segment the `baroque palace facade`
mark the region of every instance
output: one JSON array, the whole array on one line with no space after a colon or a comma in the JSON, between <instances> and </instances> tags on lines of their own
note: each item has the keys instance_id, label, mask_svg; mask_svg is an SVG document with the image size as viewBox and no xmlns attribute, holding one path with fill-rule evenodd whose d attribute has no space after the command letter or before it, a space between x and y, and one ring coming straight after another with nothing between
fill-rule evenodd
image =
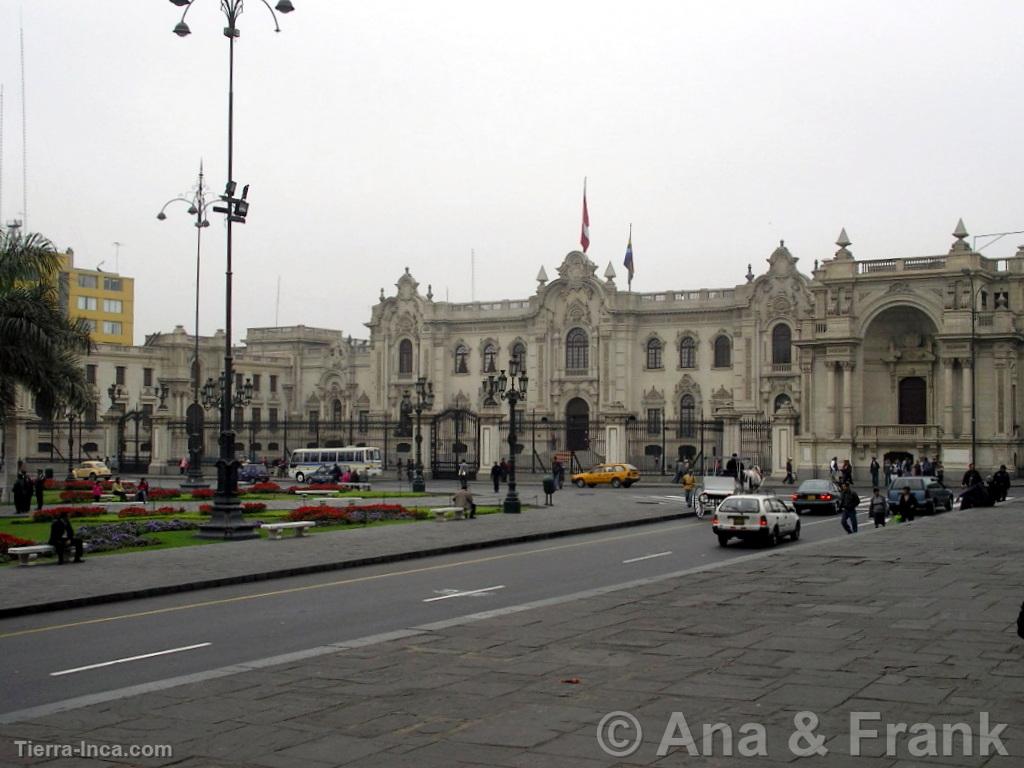
<instances>
[{"instance_id":1,"label":"baroque palace facade","mask_svg":"<svg viewBox=\"0 0 1024 768\"><path fill-rule=\"evenodd\" d=\"M415 418L402 398L424 376L434 387L435 404L420 415L423 461L428 474L445 475L462 459L482 468L509 455L508 405L490 399L483 380L518 360L529 374L529 391L515 419L519 465L547 468L556 453L573 452L579 461L631 461L646 471L665 471L681 456L708 464L732 452L777 474L791 456L799 474L809 477L836 455L864 468L874 455L939 456L951 471L966 466L974 451L980 468L1024 462L1019 422L1021 373L1017 364L1024 341L1024 246L1011 259L991 260L972 250L961 222L947 254L868 261L855 259L844 230L835 253L804 275L783 243L768 258L766 271L728 289L672 289L646 294L619 290L611 264L602 274L583 252L569 252L550 281L542 267L535 293L525 299L466 303L439 302L405 269L390 296L382 291L367 323L370 338L357 340L338 331L300 326L251 329L235 354L236 372L253 382L253 401L235 412L238 453L273 460L299 446L366 444L383 447L389 466L415 458ZM66 466L69 447L73 458L119 456L124 471L173 472L187 449L186 410L193 400L193 378L217 377L223 357L223 333L199 339L199 359L195 361L196 339L179 326L172 333L150 335L142 347L103 345L83 362L98 394L96 412L74 416L39 414L24 394L14 421L19 455L35 466ZM215 459L217 410L209 412L204 430L207 461Z\"/></svg>"}]
</instances>

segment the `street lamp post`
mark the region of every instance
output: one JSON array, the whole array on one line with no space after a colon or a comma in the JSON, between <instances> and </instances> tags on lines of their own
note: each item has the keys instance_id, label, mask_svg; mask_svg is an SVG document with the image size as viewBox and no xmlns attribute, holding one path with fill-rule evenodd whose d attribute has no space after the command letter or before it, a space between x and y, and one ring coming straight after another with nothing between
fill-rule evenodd
<instances>
[{"instance_id":1,"label":"street lamp post","mask_svg":"<svg viewBox=\"0 0 1024 768\"><path fill-rule=\"evenodd\" d=\"M492 375L483 381L487 400L492 401L496 393L509 403L510 413L509 442L510 466L507 495L503 503L503 513L521 513L521 504L516 488L516 457L517 447L516 420L516 404L526 400L528 383L525 367L517 356L509 361L509 376L503 369L496 378Z\"/></svg>"},{"instance_id":2,"label":"street lamp post","mask_svg":"<svg viewBox=\"0 0 1024 768\"><path fill-rule=\"evenodd\" d=\"M415 412L416 418L416 430L415 435L416 455L415 474L412 484L412 491L425 492L425 479L423 474L422 451L421 415L424 410L432 409L435 397L432 383L424 376L420 376L416 382L416 402L412 402L410 393L407 389L403 394L402 407L403 413Z\"/></svg>"},{"instance_id":3,"label":"street lamp post","mask_svg":"<svg viewBox=\"0 0 1024 768\"><path fill-rule=\"evenodd\" d=\"M235 40L241 35L236 22L243 11L244 0L220 0L220 8L228 22L223 31L229 43L227 180L224 194L219 197L224 205L213 207L214 211L227 216L226 257L226 315L224 368L221 380L221 422L217 468L218 480L210 522L200 526L198 536L206 538L253 538L258 536L255 525L243 519L237 491L239 462L235 456L235 434L232 427L233 384L232 324L232 223L245 223L249 205L247 201L248 185L244 186L240 197L235 196L237 188L233 173L234 73L234 54ZM189 11L198 0L169 0L176 6L186 8L173 32L181 37L189 35L191 31L185 20ZM294 10L291 0L279 0L272 9L267 0L261 0L272 16L276 31L280 31L275 11L284 14Z\"/></svg>"},{"instance_id":4,"label":"street lamp post","mask_svg":"<svg viewBox=\"0 0 1024 768\"><path fill-rule=\"evenodd\" d=\"M976 406L976 297L973 270L964 267L961 271L970 280L971 304L971 321L970 344L971 372L971 463L977 463L976 446L976 423L977 417Z\"/></svg>"},{"instance_id":5,"label":"street lamp post","mask_svg":"<svg viewBox=\"0 0 1024 768\"><path fill-rule=\"evenodd\" d=\"M74 441L73 434L74 410L68 409L66 413L66 417L68 421L68 471L66 480L71 481L75 480L73 468L73 447Z\"/></svg>"},{"instance_id":6,"label":"street lamp post","mask_svg":"<svg viewBox=\"0 0 1024 768\"><path fill-rule=\"evenodd\" d=\"M207 189L205 184L203 166L201 161L197 184L191 197L176 197L166 202L157 215L158 220L163 221L167 218L165 211L172 203L181 202L188 205L188 213L195 217L196 239L195 335L194 340L194 359L192 367L192 380L193 400L186 413L189 457L188 480L181 487L188 488L207 488L208 484L203 481L202 468L204 423L203 410L199 400L200 378L199 353L200 355L199 324L200 272L201 256L201 237L203 229L209 226L207 211L213 202L206 197Z\"/></svg>"}]
</instances>

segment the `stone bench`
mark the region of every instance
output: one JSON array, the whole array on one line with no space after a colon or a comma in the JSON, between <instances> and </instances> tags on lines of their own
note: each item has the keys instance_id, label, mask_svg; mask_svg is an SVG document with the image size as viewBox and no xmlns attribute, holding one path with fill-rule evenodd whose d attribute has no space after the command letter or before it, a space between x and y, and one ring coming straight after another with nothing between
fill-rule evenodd
<instances>
[{"instance_id":1,"label":"stone bench","mask_svg":"<svg viewBox=\"0 0 1024 768\"><path fill-rule=\"evenodd\" d=\"M338 483L341 489L346 491L353 490L367 492L371 491L371 484L367 482L344 482L342 483Z\"/></svg>"},{"instance_id":2,"label":"stone bench","mask_svg":"<svg viewBox=\"0 0 1024 768\"><path fill-rule=\"evenodd\" d=\"M49 544L39 544L17 547L11 547L7 550L9 555L17 555L19 560L19 566L28 566L33 556L48 555L55 555L56 551L54 546ZM69 545L65 554L72 554L74 550L73 546ZM88 542L83 542L83 554L88 551Z\"/></svg>"},{"instance_id":3,"label":"stone bench","mask_svg":"<svg viewBox=\"0 0 1024 768\"><path fill-rule=\"evenodd\" d=\"M435 521L445 521L450 513L452 519L457 520L463 519L463 516L465 511L463 507L459 506L451 506L447 507L434 507L429 509L433 513Z\"/></svg>"},{"instance_id":4,"label":"stone bench","mask_svg":"<svg viewBox=\"0 0 1024 768\"><path fill-rule=\"evenodd\" d=\"M298 496L302 496L306 497L311 496L322 496L333 495L337 491L326 489L314 489L312 490L298 490L293 493Z\"/></svg>"},{"instance_id":5,"label":"stone bench","mask_svg":"<svg viewBox=\"0 0 1024 768\"><path fill-rule=\"evenodd\" d=\"M261 527L271 533L270 538L281 540L283 531L287 529L294 529L296 537L304 537L305 529L316 526L314 521L296 521L294 522L270 523L264 523Z\"/></svg>"}]
</instances>

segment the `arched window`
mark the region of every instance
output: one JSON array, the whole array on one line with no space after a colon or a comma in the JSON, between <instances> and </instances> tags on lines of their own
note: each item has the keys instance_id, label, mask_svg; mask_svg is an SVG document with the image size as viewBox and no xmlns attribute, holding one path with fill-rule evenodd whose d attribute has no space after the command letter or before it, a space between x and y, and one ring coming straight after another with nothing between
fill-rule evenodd
<instances>
[{"instance_id":1,"label":"arched window","mask_svg":"<svg viewBox=\"0 0 1024 768\"><path fill-rule=\"evenodd\" d=\"M680 422L679 437L692 437L695 433L695 401L692 395L687 394L682 396L680 403Z\"/></svg>"},{"instance_id":2,"label":"arched window","mask_svg":"<svg viewBox=\"0 0 1024 768\"><path fill-rule=\"evenodd\" d=\"M334 399L332 403L332 421L337 422L342 421L342 402L338 399Z\"/></svg>"},{"instance_id":3,"label":"arched window","mask_svg":"<svg viewBox=\"0 0 1024 768\"><path fill-rule=\"evenodd\" d=\"M696 368L696 343L692 337L686 337L680 341L680 368Z\"/></svg>"},{"instance_id":4,"label":"arched window","mask_svg":"<svg viewBox=\"0 0 1024 768\"><path fill-rule=\"evenodd\" d=\"M413 374L413 346L411 340L407 339L403 339L399 345L399 374Z\"/></svg>"},{"instance_id":5,"label":"arched window","mask_svg":"<svg viewBox=\"0 0 1024 768\"><path fill-rule=\"evenodd\" d=\"M517 367L520 371L524 370L526 361L526 350L525 345L521 342L516 342L511 349L511 359L516 362Z\"/></svg>"},{"instance_id":6,"label":"arched window","mask_svg":"<svg viewBox=\"0 0 1024 768\"><path fill-rule=\"evenodd\" d=\"M662 344L660 340L656 339L650 339L647 344L646 352L647 352L646 368L650 369L662 369Z\"/></svg>"},{"instance_id":7,"label":"arched window","mask_svg":"<svg viewBox=\"0 0 1024 768\"><path fill-rule=\"evenodd\" d=\"M583 329L575 328L568 333L566 341L566 369L579 371L588 369L589 365L588 356L588 335Z\"/></svg>"},{"instance_id":8,"label":"arched window","mask_svg":"<svg viewBox=\"0 0 1024 768\"><path fill-rule=\"evenodd\" d=\"M784 407L792 407L792 401L789 395L783 393L777 396L774 401L774 411L777 412Z\"/></svg>"},{"instance_id":9,"label":"arched window","mask_svg":"<svg viewBox=\"0 0 1024 768\"><path fill-rule=\"evenodd\" d=\"M780 323L773 328L772 335L772 361L774 365L791 364L791 348L792 336L790 327L784 323Z\"/></svg>"},{"instance_id":10,"label":"arched window","mask_svg":"<svg viewBox=\"0 0 1024 768\"><path fill-rule=\"evenodd\" d=\"M492 373L496 372L496 358L497 354L495 346L490 343L485 345L483 352L483 373Z\"/></svg>"},{"instance_id":11,"label":"arched window","mask_svg":"<svg viewBox=\"0 0 1024 768\"><path fill-rule=\"evenodd\" d=\"M726 368L731 367L731 346L730 339L724 335L719 335L714 342L714 367L719 368Z\"/></svg>"},{"instance_id":12,"label":"arched window","mask_svg":"<svg viewBox=\"0 0 1024 768\"><path fill-rule=\"evenodd\" d=\"M469 349L464 344L459 344L455 350L455 364L454 373L468 373L469 371L468 365Z\"/></svg>"}]
</instances>

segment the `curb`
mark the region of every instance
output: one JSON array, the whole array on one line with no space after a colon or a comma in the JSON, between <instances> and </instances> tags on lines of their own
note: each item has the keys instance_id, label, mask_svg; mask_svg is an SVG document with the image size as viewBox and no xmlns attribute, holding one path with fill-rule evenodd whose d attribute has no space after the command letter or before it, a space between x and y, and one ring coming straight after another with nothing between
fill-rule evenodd
<instances>
[{"instance_id":1,"label":"curb","mask_svg":"<svg viewBox=\"0 0 1024 768\"><path fill-rule=\"evenodd\" d=\"M576 528L525 534L503 538L449 545L427 549L379 555L329 563L321 563L263 572L201 580L174 585L167 585L4 608L0 608L0 619L132 600L226 586L265 581L274 579L344 570L371 565L384 564L531 542L667 522L696 516L693 510L634 520L626 520Z\"/></svg>"}]
</instances>

